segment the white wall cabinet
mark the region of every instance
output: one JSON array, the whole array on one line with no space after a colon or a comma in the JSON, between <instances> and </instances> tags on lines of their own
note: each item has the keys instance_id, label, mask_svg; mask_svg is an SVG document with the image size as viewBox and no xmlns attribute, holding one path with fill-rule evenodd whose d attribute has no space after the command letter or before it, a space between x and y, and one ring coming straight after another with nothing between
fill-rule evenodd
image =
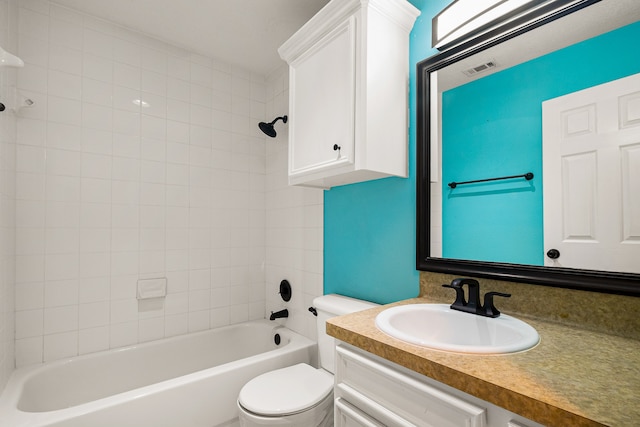
<instances>
[{"instance_id":1,"label":"white wall cabinet","mask_svg":"<svg viewBox=\"0 0 640 427\"><path fill-rule=\"evenodd\" d=\"M504 409L438 382L393 363L344 343L340 343L336 348L335 387L335 427L367 426L407 427L412 426L433 427L544 427L539 424L512 413Z\"/></svg>"},{"instance_id":2,"label":"white wall cabinet","mask_svg":"<svg viewBox=\"0 0 640 427\"><path fill-rule=\"evenodd\" d=\"M289 64L289 184L329 188L333 186L392 176L407 177L408 71L409 34L419 11L405 0L332 0L285 43L279 49L280 56Z\"/></svg>"}]
</instances>

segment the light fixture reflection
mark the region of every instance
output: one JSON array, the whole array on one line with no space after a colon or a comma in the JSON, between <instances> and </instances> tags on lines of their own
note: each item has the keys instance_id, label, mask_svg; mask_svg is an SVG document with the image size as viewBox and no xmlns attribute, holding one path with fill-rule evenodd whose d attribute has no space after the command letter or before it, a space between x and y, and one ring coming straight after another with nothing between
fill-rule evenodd
<instances>
[{"instance_id":1,"label":"light fixture reflection","mask_svg":"<svg viewBox=\"0 0 640 427\"><path fill-rule=\"evenodd\" d=\"M504 32L515 26L522 25L523 22L529 22L571 5L583 2L592 2L598 0L455 0L432 19L432 46L440 50L444 50L458 45L471 39L493 31Z\"/></svg>"},{"instance_id":2,"label":"light fixture reflection","mask_svg":"<svg viewBox=\"0 0 640 427\"><path fill-rule=\"evenodd\" d=\"M149 108L150 106L151 105L147 102L140 99L135 99L131 102L136 105L145 108Z\"/></svg>"}]
</instances>

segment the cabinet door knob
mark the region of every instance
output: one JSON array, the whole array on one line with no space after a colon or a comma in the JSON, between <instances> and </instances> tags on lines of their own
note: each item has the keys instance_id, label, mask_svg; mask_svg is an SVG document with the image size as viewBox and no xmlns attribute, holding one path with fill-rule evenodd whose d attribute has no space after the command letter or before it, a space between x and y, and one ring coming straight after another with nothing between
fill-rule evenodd
<instances>
[{"instance_id":1,"label":"cabinet door knob","mask_svg":"<svg viewBox=\"0 0 640 427\"><path fill-rule=\"evenodd\" d=\"M560 257L560 252L556 249L551 249L547 252L547 256L551 259L556 259Z\"/></svg>"},{"instance_id":2,"label":"cabinet door knob","mask_svg":"<svg viewBox=\"0 0 640 427\"><path fill-rule=\"evenodd\" d=\"M334 151L338 151L342 148L339 145L335 144L334 144L333 149Z\"/></svg>"}]
</instances>

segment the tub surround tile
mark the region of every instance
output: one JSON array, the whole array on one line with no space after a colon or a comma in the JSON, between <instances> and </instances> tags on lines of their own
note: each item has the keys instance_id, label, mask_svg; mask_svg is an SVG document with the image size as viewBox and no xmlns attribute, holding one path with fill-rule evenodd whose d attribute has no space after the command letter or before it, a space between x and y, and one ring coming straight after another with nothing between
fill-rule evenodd
<instances>
[{"instance_id":1,"label":"tub surround tile","mask_svg":"<svg viewBox=\"0 0 640 427\"><path fill-rule=\"evenodd\" d=\"M21 110L20 117L4 115L0 121L13 117L15 154L0 160L0 170L14 171L17 195L7 193L14 207L18 251L10 284L0 284L0 308L9 313L0 337L11 335L10 344L0 343L0 387L14 363L5 356L14 353L17 366L105 349L264 317L266 311L282 309L276 286L285 277L295 286L293 307L302 307L322 292L322 190L289 187L286 178L287 128L274 139L263 136L256 124L285 114L288 108L287 66L265 77L173 46L45 0L32 1L0 0L13 6L11 22L23 21L19 29L14 25L16 43L2 45L18 53L27 65L12 81L22 95L35 101L32 107ZM159 320L150 320L137 310L131 292L137 278L145 273L167 277L172 298ZM315 337L315 325L304 308L292 309L291 327L306 336ZM210 274L194 283L191 272L204 270ZM40 23L38 32L25 31L26 24ZM95 318L90 316L90 305L101 306ZM54 321L44 330L43 318ZM212 297L224 293L224 302Z\"/></svg>"},{"instance_id":2,"label":"tub surround tile","mask_svg":"<svg viewBox=\"0 0 640 427\"><path fill-rule=\"evenodd\" d=\"M37 3L11 0L21 24L12 50L25 60L24 73L18 73L14 83L22 95L36 101L33 107L23 110L16 122L14 174L19 180L16 200L17 250L15 288L19 288L17 366L110 348L227 324L237 319L227 316L216 316L209 304L211 288L242 289L257 285L264 287L264 274L256 278L244 274L265 262L264 222L249 228L248 220L238 224L234 218L248 218L250 209L265 212L265 188L232 188L238 184L266 180L266 138L257 128L257 122L267 120L266 79L244 72L105 21L41 0L36 11L31 6ZM136 308L135 279L145 275L171 278L171 289L185 294L171 305L172 313L156 310L157 319ZM220 261L215 267L230 269L223 281L212 275L213 249L245 255ZM265 293L252 301L244 291L232 301L243 314L238 320L248 317L250 301L265 304ZM216 226L237 231L224 242L214 242L208 238ZM228 176L222 191L213 194L214 176ZM212 220L214 206L223 206L234 213ZM230 102L221 104L212 92L224 90ZM214 122L214 100L224 122ZM90 305L101 305L95 319L90 316ZM218 156L230 161L215 162L212 151L214 142ZM39 31L24 31L35 22ZM238 139L242 144L222 143ZM0 387L4 372L0 368Z\"/></svg>"}]
</instances>

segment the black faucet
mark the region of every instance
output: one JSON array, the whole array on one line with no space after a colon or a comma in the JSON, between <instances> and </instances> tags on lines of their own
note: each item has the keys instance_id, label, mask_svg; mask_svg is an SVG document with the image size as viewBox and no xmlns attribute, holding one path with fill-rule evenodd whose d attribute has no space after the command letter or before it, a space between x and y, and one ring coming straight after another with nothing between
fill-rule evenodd
<instances>
[{"instance_id":1,"label":"black faucet","mask_svg":"<svg viewBox=\"0 0 640 427\"><path fill-rule=\"evenodd\" d=\"M272 321L278 318L287 318L288 316L288 311L289 310L285 309L275 312L275 314L272 310L270 317L268 318Z\"/></svg>"},{"instance_id":2,"label":"black faucet","mask_svg":"<svg viewBox=\"0 0 640 427\"><path fill-rule=\"evenodd\" d=\"M442 286L454 289L456 292L456 300L450 307L455 310L466 312L486 317L490 317L494 318L500 316L500 312L495 306L493 302L493 296L510 297L510 294L495 292L487 292L484 296L484 303L480 304L480 288L478 280L467 278L459 278L453 280L450 285L444 284ZM468 299L465 298L464 285L468 285Z\"/></svg>"}]
</instances>

